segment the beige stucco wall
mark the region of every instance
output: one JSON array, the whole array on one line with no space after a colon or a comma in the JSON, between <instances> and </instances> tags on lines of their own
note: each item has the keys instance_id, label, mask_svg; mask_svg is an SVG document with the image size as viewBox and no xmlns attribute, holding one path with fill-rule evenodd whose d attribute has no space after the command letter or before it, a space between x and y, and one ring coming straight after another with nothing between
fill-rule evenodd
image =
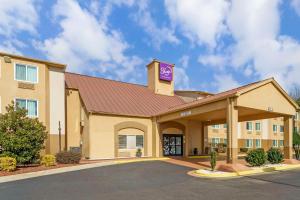
<instances>
[{"instance_id":1,"label":"beige stucco wall","mask_svg":"<svg viewBox=\"0 0 300 200\"><path fill-rule=\"evenodd\" d=\"M0 110L3 114L5 111L5 107L17 98L25 99L38 100L38 119L46 126L48 134L48 138L46 142L46 153L57 153L56 149L58 148L58 137L49 135L52 133L57 133L56 129L58 125L54 123L58 120L62 120L62 131L64 134L64 122L65 118L64 111L64 68L58 68L51 66L49 66L41 62L28 61L27 59L16 58L12 57L10 58L11 62L5 62L4 57L0 57ZM15 63L25 64L38 67L38 82L33 84L15 80ZM26 87L19 85L25 83ZM50 110L50 105L52 105L53 110ZM58 108L61 112L56 112ZM51 78L51 84L49 83Z\"/></svg>"},{"instance_id":2,"label":"beige stucco wall","mask_svg":"<svg viewBox=\"0 0 300 200\"><path fill-rule=\"evenodd\" d=\"M128 122L129 126L125 128L137 128L133 125L131 126L130 124L138 123L146 127L147 134L144 138L144 147L146 147L147 155L143 156L152 156L152 123L151 119L147 118L140 118L120 116L98 115L89 115L89 142L90 140L89 147L89 159L108 159L115 158L116 154L117 148L115 144L116 140L115 135L115 129L118 124Z\"/></svg>"},{"instance_id":3,"label":"beige stucco wall","mask_svg":"<svg viewBox=\"0 0 300 200\"><path fill-rule=\"evenodd\" d=\"M159 61L155 61L154 59L154 61L150 63L147 67L148 72L148 88L155 92L155 93L160 94L171 96L175 95L174 94L174 66L173 69L173 80L170 82L165 81L161 81L159 78Z\"/></svg>"}]
</instances>

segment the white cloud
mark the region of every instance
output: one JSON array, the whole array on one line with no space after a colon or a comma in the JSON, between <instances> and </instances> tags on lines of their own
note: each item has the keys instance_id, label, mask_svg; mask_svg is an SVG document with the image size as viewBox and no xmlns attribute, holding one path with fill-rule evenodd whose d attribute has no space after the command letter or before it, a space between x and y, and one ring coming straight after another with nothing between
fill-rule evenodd
<instances>
[{"instance_id":1,"label":"white cloud","mask_svg":"<svg viewBox=\"0 0 300 200\"><path fill-rule=\"evenodd\" d=\"M28 32L32 34L37 34L36 27L39 21L38 18L38 14L35 5L37 3L36 0L24 0L20 1L6 0L1 0L0 13L0 34L5 36L8 37L12 37L17 33L18 33L22 31Z\"/></svg>"},{"instance_id":2,"label":"white cloud","mask_svg":"<svg viewBox=\"0 0 300 200\"><path fill-rule=\"evenodd\" d=\"M188 55L184 55L179 59L179 63L180 63L182 67L186 69L189 65L189 63L190 57Z\"/></svg>"},{"instance_id":3,"label":"white cloud","mask_svg":"<svg viewBox=\"0 0 300 200\"><path fill-rule=\"evenodd\" d=\"M207 45L210 48L214 48L220 35L226 32L226 27L224 21L226 15L229 7L229 2L225 0L190 0L186 1L178 0L165 0L165 6L172 22L174 26L178 26L183 32L184 35L194 42Z\"/></svg>"},{"instance_id":4,"label":"white cloud","mask_svg":"<svg viewBox=\"0 0 300 200\"><path fill-rule=\"evenodd\" d=\"M198 62L202 64L207 66L211 66L217 68L219 70L223 70L225 65L227 64L226 61L227 63L227 58L225 56L221 55L218 55L211 54L207 55L200 55L198 59Z\"/></svg>"},{"instance_id":5,"label":"white cloud","mask_svg":"<svg viewBox=\"0 0 300 200\"><path fill-rule=\"evenodd\" d=\"M218 88L218 92L221 92L229 90L240 86L240 84L234 79L232 75L228 74L215 74L214 77L214 81L215 79L214 85Z\"/></svg>"},{"instance_id":6,"label":"white cloud","mask_svg":"<svg viewBox=\"0 0 300 200\"><path fill-rule=\"evenodd\" d=\"M291 0L291 5L299 16L300 16L300 0Z\"/></svg>"},{"instance_id":7,"label":"white cloud","mask_svg":"<svg viewBox=\"0 0 300 200\"><path fill-rule=\"evenodd\" d=\"M232 47L231 64L237 68L242 68L251 62L255 71L262 79L270 77L274 77L287 89L293 84L299 84L300 80L296 74L300 75L300 46L299 42L288 36L280 35L280 13L279 8L281 1L279 0L255 0L244 2L237 0L233 0L231 10L227 20L229 29L236 42Z\"/></svg>"},{"instance_id":8,"label":"white cloud","mask_svg":"<svg viewBox=\"0 0 300 200\"><path fill-rule=\"evenodd\" d=\"M175 85L176 89L182 89L180 90L186 89L190 89L189 80L189 78L187 74L185 69L181 67L175 67L174 70L174 75L175 73L174 77Z\"/></svg>"},{"instance_id":9,"label":"white cloud","mask_svg":"<svg viewBox=\"0 0 300 200\"><path fill-rule=\"evenodd\" d=\"M158 26L154 20L150 11L151 11L148 0L141 0L137 3L138 7L138 11L132 16L134 16L134 20L138 23L149 36L151 41L151 43L156 49L160 49L160 47L163 43L167 42L173 44L179 44L180 40L179 42L178 38L175 36L174 29L165 25L161 27Z\"/></svg>"},{"instance_id":10,"label":"white cloud","mask_svg":"<svg viewBox=\"0 0 300 200\"><path fill-rule=\"evenodd\" d=\"M49 59L62 62L68 62L68 71L83 72L87 72L91 73L96 72L106 72L109 67L109 73L113 73L116 77L116 79L123 79L131 73L133 77L138 73L135 71L136 67L142 63L141 59L135 56L126 56L125 51L130 47L124 40L120 32L107 28L107 24L97 20L97 18L93 13L88 10L83 8L74 0L61 0L54 5L53 12L55 20L59 25L62 31L55 37L47 39L41 42L36 42L36 47L46 54Z\"/></svg>"}]
</instances>

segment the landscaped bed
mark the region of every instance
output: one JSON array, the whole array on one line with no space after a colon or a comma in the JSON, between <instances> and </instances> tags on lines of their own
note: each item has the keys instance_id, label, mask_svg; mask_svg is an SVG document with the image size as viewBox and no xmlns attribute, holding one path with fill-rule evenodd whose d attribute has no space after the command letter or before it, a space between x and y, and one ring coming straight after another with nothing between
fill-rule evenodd
<instances>
[{"instance_id":1,"label":"landscaped bed","mask_svg":"<svg viewBox=\"0 0 300 200\"><path fill-rule=\"evenodd\" d=\"M0 177L3 176L15 175L18 174L27 173L41 171L52 169L60 168L64 167L68 167L78 165L83 165L81 164L58 164L55 166L51 166L47 167L42 165L34 165L21 167L17 167L17 169L16 170L11 172L5 171L0 171ZM86 164L88 163L83 163Z\"/></svg>"}]
</instances>

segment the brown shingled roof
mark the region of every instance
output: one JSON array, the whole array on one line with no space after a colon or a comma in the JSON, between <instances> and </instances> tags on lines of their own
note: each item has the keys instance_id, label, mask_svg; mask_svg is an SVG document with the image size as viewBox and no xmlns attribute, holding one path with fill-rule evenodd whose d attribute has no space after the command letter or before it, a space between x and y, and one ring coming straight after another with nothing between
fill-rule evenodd
<instances>
[{"instance_id":1,"label":"brown shingled roof","mask_svg":"<svg viewBox=\"0 0 300 200\"><path fill-rule=\"evenodd\" d=\"M65 77L67 88L75 89L79 90L80 95L87 111L94 113L105 114L111 114L131 116L149 117L169 108L183 104L185 103L179 96L168 96L156 94L145 86L141 85L127 83L94 77L70 73L66 73Z\"/></svg>"}]
</instances>

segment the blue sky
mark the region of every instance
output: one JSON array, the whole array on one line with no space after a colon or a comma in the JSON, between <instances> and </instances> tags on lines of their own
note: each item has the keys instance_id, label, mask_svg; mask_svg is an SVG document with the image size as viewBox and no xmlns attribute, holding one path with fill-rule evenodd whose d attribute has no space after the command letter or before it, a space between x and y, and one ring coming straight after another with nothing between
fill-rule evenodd
<instances>
[{"instance_id":1,"label":"blue sky","mask_svg":"<svg viewBox=\"0 0 300 200\"><path fill-rule=\"evenodd\" d=\"M0 0L0 50L12 53L60 62L67 64L69 71L142 84L146 84L146 65L154 58L175 63L175 85L177 89L203 90L213 92L223 91L244 84L266 78L273 77L287 90L300 83L300 0L209 0L154 0L112 0L108 1L100 0L62 0L58 1L34 0Z\"/></svg>"}]
</instances>

